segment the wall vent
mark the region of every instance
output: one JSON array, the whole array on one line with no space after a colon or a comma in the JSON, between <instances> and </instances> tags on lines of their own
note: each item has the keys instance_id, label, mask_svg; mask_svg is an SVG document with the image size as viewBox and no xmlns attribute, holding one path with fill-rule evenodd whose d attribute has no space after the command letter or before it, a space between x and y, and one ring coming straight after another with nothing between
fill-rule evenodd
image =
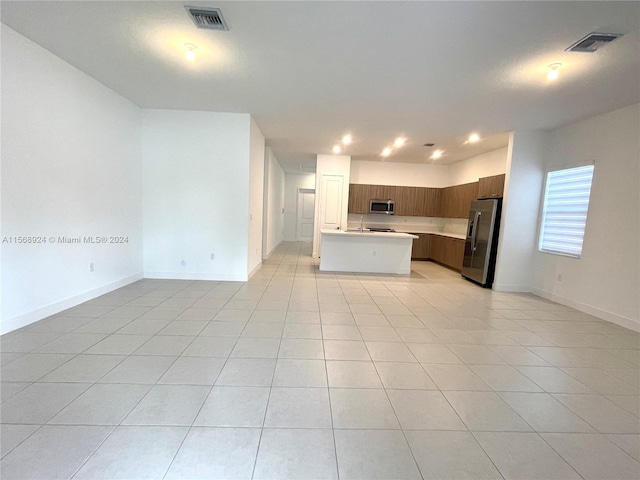
<instances>
[{"instance_id":1,"label":"wall vent","mask_svg":"<svg viewBox=\"0 0 640 480\"><path fill-rule=\"evenodd\" d=\"M197 28L202 29L220 30L227 31L228 28L220 10L216 8L209 8L185 6L185 8L188 12L190 17Z\"/></svg>"},{"instance_id":2,"label":"wall vent","mask_svg":"<svg viewBox=\"0 0 640 480\"><path fill-rule=\"evenodd\" d=\"M572 45L565 50L566 51L593 53L601 47L608 43L609 43L622 36L622 34L596 33L594 32L589 34Z\"/></svg>"}]
</instances>

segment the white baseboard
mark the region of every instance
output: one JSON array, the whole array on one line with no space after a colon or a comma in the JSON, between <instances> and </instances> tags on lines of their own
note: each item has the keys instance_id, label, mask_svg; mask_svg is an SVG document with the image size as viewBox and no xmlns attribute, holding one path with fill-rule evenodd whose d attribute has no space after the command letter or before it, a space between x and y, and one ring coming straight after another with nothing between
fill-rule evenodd
<instances>
[{"instance_id":1,"label":"white baseboard","mask_svg":"<svg viewBox=\"0 0 640 480\"><path fill-rule=\"evenodd\" d=\"M528 285L508 284L504 284L494 283L492 286L492 290L499 292L525 293L528 293L532 291L532 287Z\"/></svg>"},{"instance_id":2,"label":"white baseboard","mask_svg":"<svg viewBox=\"0 0 640 480\"><path fill-rule=\"evenodd\" d=\"M282 242L284 240L280 240L270 251L263 255L263 260L267 260L273 253L278 247ZM250 274L249 277L251 276Z\"/></svg>"},{"instance_id":3,"label":"white baseboard","mask_svg":"<svg viewBox=\"0 0 640 480\"><path fill-rule=\"evenodd\" d=\"M248 279L249 279L261 268L262 264L262 262L259 262L248 274Z\"/></svg>"},{"instance_id":4,"label":"white baseboard","mask_svg":"<svg viewBox=\"0 0 640 480\"><path fill-rule=\"evenodd\" d=\"M178 272L164 272L144 271L144 278L153 279L182 280L195 280L218 281L234 281L245 282L249 279L247 275L237 274L215 273L200 273Z\"/></svg>"},{"instance_id":5,"label":"white baseboard","mask_svg":"<svg viewBox=\"0 0 640 480\"><path fill-rule=\"evenodd\" d=\"M552 301L575 309L582 312L637 332L640 332L640 320L627 317L611 312L564 297L559 296L543 290L534 288L531 293Z\"/></svg>"},{"instance_id":6,"label":"white baseboard","mask_svg":"<svg viewBox=\"0 0 640 480\"><path fill-rule=\"evenodd\" d=\"M3 320L0 326L0 334L4 334L35 322L73 307L130 284L143 278L143 274L136 274L105 285L51 304L12 318L7 320Z\"/></svg>"}]
</instances>

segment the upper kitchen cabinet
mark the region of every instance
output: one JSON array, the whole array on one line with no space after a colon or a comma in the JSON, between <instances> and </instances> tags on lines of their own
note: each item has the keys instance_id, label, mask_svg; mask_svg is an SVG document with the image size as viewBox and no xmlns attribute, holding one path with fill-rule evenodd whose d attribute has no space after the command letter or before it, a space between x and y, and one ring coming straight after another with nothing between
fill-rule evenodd
<instances>
[{"instance_id":1,"label":"upper kitchen cabinet","mask_svg":"<svg viewBox=\"0 0 640 480\"><path fill-rule=\"evenodd\" d=\"M437 216L447 218L467 218L469 213L471 202L478 198L478 188L479 182L465 184L448 187L441 189L439 207Z\"/></svg>"},{"instance_id":2,"label":"upper kitchen cabinet","mask_svg":"<svg viewBox=\"0 0 640 480\"><path fill-rule=\"evenodd\" d=\"M385 185L351 184L349 184L349 195L348 212L354 214L370 214L370 200L374 199L393 200L397 202L397 198L400 193L398 189L405 188Z\"/></svg>"},{"instance_id":3,"label":"upper kitchen cabinet","mask_svg":"<svg viewBox=\"0 0 640 480\"><path fill-rule=\"evenodd\" d=\"M348 213L361 214L369 214L369 185L355 184L350 184L349 187Z\"/></svg>"},{"instance_id":4,"label":"upper kitchen cabinet","mask_svg":"<svg viewBox=\"0 0 640 480\"><path fill-rule=\"evenodd\" d=\"M440 198L442 189L438 188L423 188L424 194L424 199L420 211L419 215L427 217L435 217L439 216Z\"/></svg>"},{"instance_id":5,"label":"upper kitchen cabinet","mask_svg":"<svg viewBox=\"0 0 640 480\"><path fill-rule=\"evenodd\" d=\"M479 178L478 190L478 194L477 198L483 198L502 197L503 195L505 179L505 174L487 177Z\"/></svg>"},{"instance_id":6,"label":"upper kitchen cabinet","mask_svg":"<svg viewBox=\"0 0 640 480\"><path fill-rule=\"evenodd\" d=\"M394 186L386 185L369 185L370 200L371 199L392 200L396 201L396 191L398 187Z\"/></svg>"},{"instance_id":7,"label":"upper kitchen cabinet","mask_svg":"<svg viewBox=\"0 0 640 480\"><path fill-rule=\"evenodd\" d=\"M438 202L440 194L440 189L435 188L395 186L395 192L389 191L390 198L395 201L395 214L402 216L412 216L433 217L437 216L438 210Z\"/></svg>"},{"instance_id":8,"label":"upper kitchen cabinet","mask_svg":"<svg viewBox=\"0 0 640 480\"><path fill-rule=\"evenodd\" d=\"M418 216L422 215L421 209L424 202L424 189L413 187L397 186L395 194L395 214L402 216Z\"/></svg>"}]
</instances>

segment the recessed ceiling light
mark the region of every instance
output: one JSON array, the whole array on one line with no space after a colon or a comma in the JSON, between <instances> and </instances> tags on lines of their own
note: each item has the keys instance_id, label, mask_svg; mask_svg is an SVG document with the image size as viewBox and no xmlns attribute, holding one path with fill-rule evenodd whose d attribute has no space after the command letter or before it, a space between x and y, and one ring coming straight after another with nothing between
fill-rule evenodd
<instances>
[{"instance_id":1,"label":"recessed ceiling light","mask_svg":"<svg viewBox=\"0 0 640 480\"><path fill-rule=\"evenodd\" d=\"M385 157L389 156L392 152L392 149L388 147L387 147L382 151L381 155L384 157Z\"/></svg>"},{"instance_id":2,"label":"recessed ceiling light","mask_svg":"<svg viewBox=\"0 0 640 480\"><path fill-rule=\"evenodd\" d=\"M558 78L559 74L558 70L561 65L561 63L555 63L548 65L547 79L551 81L555 80Z\"/></svg>"},{"instance_id":3,"label":"recessed ceiling light","mask_svg":"<svg viewBox=\"0 0 640 480\"><path fill-rule=\"evenodd\" d=\"M345 146L346 145L350 144L352 142L352 138L350 134L349 136L348 134L344 136L343 135L342 142Z\"/></svg>"},{"instance_id":4,"label":"recessed ceiling light","mask_svg":"<svg viewBox=\"0 0 640 480\"><path fill-rule=\"evenodd\" d=\"M333 153L336 154L340 153L341 151L341 147L338 145L334 145L333 149Z\"/></svg>"},{"instance_id":5,"label":"recessed ceiling light","mask_svg":"<svg viewBox=\"0 0 640 480\"><path fill-rule=\"evenodd\" d=\"M468 142L471 143L475 143L479 141L480 139L480 138L479 134L475 133L472 133L468 138Z\"/></svg>"},{"instance_id":6,"label":"recessed ceiling light","mask_svg":"<svg viewBox=\"0 0 640 480\"><path fill-rule=\"evenodd\" d=\"M443 151L441 150L435 150L432 154L430 158L435 159L437 159L441 157L443 153Z\"/></svg>"},{"instance_id":7,"label":"recessed ceiling light","mask_svg":"<svg viewBox=\"0 0 640 480\"><path fill-rule=\"evenodd\" d=\"M190 61L194 61L196 57L195 51L197 50L197 46L193 44L189 43L184 44L186 51L185 55L186 59Z\"/></svg>"},{"instance_id":8,"label":"recessed ceiling light","mask_svg":"<svg viewBox=\"0 0 640 480\"><path fill-rule=\"evenodd\" d=\"M402 137L399 137L395 139L394 143L394 147L398 148L402 147L405 143L406 142L406 138Z\"/></svg>"}]
</instances>

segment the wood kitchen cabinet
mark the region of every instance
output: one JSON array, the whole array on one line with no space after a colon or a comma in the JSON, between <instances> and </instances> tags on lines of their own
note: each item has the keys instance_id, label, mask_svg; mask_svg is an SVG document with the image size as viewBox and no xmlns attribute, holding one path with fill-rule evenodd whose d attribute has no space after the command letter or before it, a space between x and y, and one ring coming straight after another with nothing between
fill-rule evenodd
<instances>
[{"instance_id":1,"label":"wood kitchen cabinet","mask_svg":"<svg viewBox=\"0 0 640 480\"><path fill-rule=\"evenodd\" d=\"M432 235L423 233L414 233L418 238L413 240L413 242L411 258L417 260L427 260L430 255L430 247L431 239Z\"/></svg>"},{"instance_id":2,"label":"wood kitchen cabinet","mask_svg":"<svg viewBox=\"0 0 640 480\"><path fill-rule=\"evenodd\" d=\"M461 270L464 253L464 249L465 241L460 239L438 235L432 235L430 241L429 255L432 260L452 268L459 271Z\"/></svg>"},{"instance_id":3,"label":"wood kitchen cabinet","mask_svg":"<svg viewBox=\"0 0 640 480\"><path fill-rule=\"evenodd\" d=\"M369 185L354 184L350 184L349 187L348 212L356 214L369 214L369 204L370 198L368 197Z\"/></svg>"},{"instance_id":4,"label":"wood kitchen cabinet","mask_svg":"<svg viewBox=\"0 0 640 480\"><path fill-rule=\"evenodd\" d=\"M477 199L478 195L478 189L479 181L471 183L442 188L440 194L438 213L437 216L445 218L467 218L469 213L471 202Z\"/></svg>"},{"instance_id":5,"label":"wood kitchen cabinet","mask_svg":"<svg viewBox=\"0 0 640 480\"><path fill-rule=\"evenodd\" d=\"M424 192L420 191L424 189L413 187L397 186L395 193L395 215L408 216L420 216L422 204L425 200L420 201L419 198L421 195L424 199Z\"/></svg>"},{"instance_id":6,"label":"wood kitchen cabinet","mask_svg":"<svg viewBox=\"0 0 640 480\"><path fill-rule=\"evenodd\" d=\"M370 210L370 199L394 200L395 204L395 215L404 216L436 217L447 218L467 218L471 202L480 196L479 182L465 184L442 188L408 187L404 186L357 184L350 184L349 193L348 212L354 214L369 214ZM504 182L504 175L492 177L486 177L482 192L491 192L485 196L502 196L493 194L501 189Z\"/></svg>"},{"instance_id":7,"label":"wood kitchen cabinet","mask_svg":"<svg viewBox=\"0 0 640 480\"><path fill-rule=\"evenodd\" d=\"M441 193L442 189L438 188L424 188L424 200L420 210L421 212L420 216L431 217L435 217L439 216L440 201Z\"/></svg>"},{"instance_id":8,"label":"wood kitchen cabinet","mask_svg":"<svg viewBox=\"0 0 640 480\"><path fill-rule=\"evenodd\" d=\"M390 186L386 185L354 184L350 184L349 187L348 213L359 214L370 214L370 200L375 199L381 199L386 200L390 199L395 201L398 194L398 189L403 187Z\"/></svg>"},{"instance_id":9,"label":"wood kitchen cabinet","mask_svg":"<svg viewBox=\"0 0 640 480\"><path fill-rule=\"evenodd\" d=\"M505 180L505 174L487 177L479 178L478 193L477 198L483 198L502 197L503 195Z\"/></svg>"}]
</instances>

